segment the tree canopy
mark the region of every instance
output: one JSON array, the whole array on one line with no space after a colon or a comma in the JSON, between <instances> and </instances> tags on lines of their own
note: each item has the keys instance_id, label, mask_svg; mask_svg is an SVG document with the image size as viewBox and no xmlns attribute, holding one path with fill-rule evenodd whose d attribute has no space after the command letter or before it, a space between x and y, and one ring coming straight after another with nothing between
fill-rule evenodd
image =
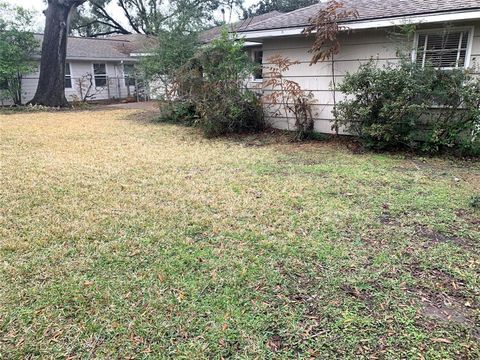
<instances>
[{"instance_id":1,"label":"tree canopy","mask_svg":"<svg viewBox=\"0 0 480 360\"><path fill-rule=\"evenodd\" d=\"M260 0L257 4L253 5L245 11L244 17L256 16L268 13L274 11L285 12L289 12L305 7L315 4L319 2L319 0Z\"/></svg>"},{"instance_id":2,"label":"tree canopy","mask_svg":"<svg viewBox=\"0 0 480 360\"><path fill-rule=\"evenodd\" d=\"M71 31L83 36L100 36L114 34L128 34L135 33L153 35L157 35L162 31L167 30L172 23L184 22L187 18L190 25L197 27L199 23L213 21L215 10L229 8L230 12L242 5L242 0L129 0L90 0L83 6L78 8L72 17L71 26ZM122 18L111 13L109 5L116 4L122 11Z\"/></svg>"},{"instance_id":3,"label":"tree canopy","mask_svg":"<svg viewBox=\"0 0 480 360\"><path fill-rule=\"evenodd\" d=\"M21 7L16 7L8 5L4 1L0 1L0 96L4 98L9 98L16 104L20 104L22 100L21 78L23 74L27 73L33 70L34 64L32 60L32 56L38 44L34 37L32 32L29 31L33 16L31 12Z\"/></svg>"}]
</instances>

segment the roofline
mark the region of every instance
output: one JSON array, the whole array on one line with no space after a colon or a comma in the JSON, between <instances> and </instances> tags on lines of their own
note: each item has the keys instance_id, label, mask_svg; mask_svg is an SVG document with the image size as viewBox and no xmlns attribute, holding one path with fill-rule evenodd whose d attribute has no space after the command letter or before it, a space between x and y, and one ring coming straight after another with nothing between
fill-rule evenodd
<instances>
[{"instance_id":1,"label":"roofline","mask_svg":"<svg viewBox=\"0 0 480 360\"><path fill-rule=\"evenodd\" d=\"M375 18L363 20L344 22L348 30L353 30L370 29L388 27L399 26L407 24L421 24L452 21L480 19L480 7L473 10L453 12L440 12L398 17L393 17ZM244 38L249 40L267 38L300 35L307 25L302 26L252 30L238 31Z\"/></svg>"},{"instance_id":2,"label":"roofline","mask_svg":"<svg viewBox=\"0 0 480 360\"><path fill-rule=\"evenodd\" d=\"M123 62L127 61L130 62L136 62L140 61L136 58L129 57L123 58L105 58L85 57L68 57L67 55L66 60L81 61L105 61L107 62L111 61L116 62L114 61Z\"/></svg>"},{"instance_id":3,"label":"roofline","mask_svg":"<svg viewBox=\"0 0 480 360\"><path fill-rule=\"evenodd\" d=\"M66 37L68 38L88 40L106 41L125 42L132 42L131 40L121 39L103 38L90 37L74 36L69 35L69 36ZM42 33L38 33L34 32L33 35L44 36L44 34Z\"/></svg>"},{"instance_id":4,"label":"roofline","mask_svg":"<svg viewBox=\"0 0 480 360\"><path fill-rule=\"evenodd\" d=\"M66 59L68 61L96 61L117 62L126 62L124 61L131 62L138 62L139 60L138 58L130 57L120 58L94 57L73 57L67 56ZM35 60L40 60L41 56L39 55L35 55L31 57Z\"/></svg>"}]
</instances>

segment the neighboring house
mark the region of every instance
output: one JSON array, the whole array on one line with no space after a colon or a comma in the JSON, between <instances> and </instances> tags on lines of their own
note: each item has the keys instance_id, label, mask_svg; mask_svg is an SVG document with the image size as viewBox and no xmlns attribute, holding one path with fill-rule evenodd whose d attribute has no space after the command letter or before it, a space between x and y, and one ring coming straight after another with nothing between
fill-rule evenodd
<instances>
[{"instance_id":1,"label":"neighboring house","mask_svg":"<svg viewBox=\"0 0 480 360\"><path fill-rule=\"evenodd\" d=\"M156 39L144 35L120 35L108 38L92 38L68 37L65 75L65 94L68 101L82 100L88 94L88 100L124 99L137 96L140 90L147 93L148 89L142 89L134 72L134 67L141 57L147 53L155 46ZM39 75L38 71L23 76L22 85L22 102L26 103L32 99L37 89ZM44 35L35 34L35 38L41 43ZM34 57L38 64L37 69L39 69L40 61L40 54ZM0 105L10 105L9 100L3 100Z\"/></svg>"},{"instance_id":2,"label":"neighboring house","mask_svg":"<svg viewBox=\"0 0 480 360\"><path fill-rule=\"evenodd\" d=\"M373 59L380 65L398 61L397 49L406 45L412 52L412 60L423 66L429 62L446 70L454 68L471 68L478 72L480 61L480 0L344 0L344 4L349 8L354 8L358 11L359 17L343 23L350 29L340 34L341 52L331 61L320 62L315 65L309 65L312 54L309 52L313 43L313 36L308 37L302 33L310 18L315 15L323 4L319 4L288 13L277 15L261 21L253 22L236 30L247 42L261 44L248 49L253 54L257 54L257 60L263 59L263 65L268 66L268 58L274 55L279 55L301 62L293 66L287 74L287 78L298 82L304 90L312 92L315 98L314 107L315 129L320 132L331 133L333 116L332 112L335 102L341 100L343 95L332 90L333 75L337 83L341 82L347 72L355 72L361 64ZM407 24L416 24L417 28L414 38L409 44L392 35L401 26ZM287 117L283 115L270 116L271 125L280 128L292 128L294 124L287 124ZM261 81L261 76L257 76L257 81Z\"/></svg>"}]
</instances>

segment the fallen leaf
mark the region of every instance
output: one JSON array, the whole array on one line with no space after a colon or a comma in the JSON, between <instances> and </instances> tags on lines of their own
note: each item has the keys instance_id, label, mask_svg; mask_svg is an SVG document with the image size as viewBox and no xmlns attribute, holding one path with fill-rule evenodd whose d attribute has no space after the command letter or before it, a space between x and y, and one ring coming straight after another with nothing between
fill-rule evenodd
<instances>
[{"instance_id":1,"label":"fallen leaf","mask_svg":"<svg viewBox=\"0 0 480 360\"><path fill-rule=\"evenodd\" d=\"M449 344L453 343L448 339L442 338L436 338L431 340L436 343L442 343Z\"/></svg>"}]
</instances>

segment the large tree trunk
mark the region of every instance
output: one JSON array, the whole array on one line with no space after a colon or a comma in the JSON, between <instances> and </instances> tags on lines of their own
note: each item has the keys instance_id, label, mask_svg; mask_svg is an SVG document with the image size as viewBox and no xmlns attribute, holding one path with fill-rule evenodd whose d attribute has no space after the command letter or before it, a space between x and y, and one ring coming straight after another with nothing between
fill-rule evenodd
<instances>
[{"instance_id":1,"label":"large tree trunk","mask_svg":"<svg viewBox=\"0 0 480 360\"><path fill-rule=\"evenodd\" d=\"M69 105L65 96L65 66L67 42L68 20L72 9L82 4L85 0L48 0L48 7L45 12L46 20L42 49L39 81L35 96L29 103L36 105L42 105L52 107L67 107Z\"/></svg>"}]
</instances>

